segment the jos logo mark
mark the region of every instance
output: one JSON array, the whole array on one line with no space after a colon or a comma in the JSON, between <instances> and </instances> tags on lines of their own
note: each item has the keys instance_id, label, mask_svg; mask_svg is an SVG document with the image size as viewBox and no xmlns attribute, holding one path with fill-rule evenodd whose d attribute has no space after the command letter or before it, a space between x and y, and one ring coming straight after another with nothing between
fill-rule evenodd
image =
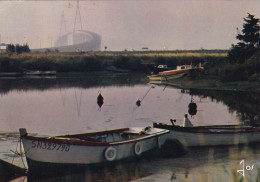
<instances>
[{"instance_id":1,"label":"jos logo mark","mask_svg":"<svg viewBox=\"0 0 260 182\"><path fill-rule=\"evenodd\" d=\"M242 169L241 170L237 170L238 174L239 172L244 178L245 176L245 169L247 170L248 171L253 170L254 165L250 166L251 165L247 165L246 168L245 168L245 164L243 159L240 163L241 165L242 163Z\"/></svg>"}]
</instances>

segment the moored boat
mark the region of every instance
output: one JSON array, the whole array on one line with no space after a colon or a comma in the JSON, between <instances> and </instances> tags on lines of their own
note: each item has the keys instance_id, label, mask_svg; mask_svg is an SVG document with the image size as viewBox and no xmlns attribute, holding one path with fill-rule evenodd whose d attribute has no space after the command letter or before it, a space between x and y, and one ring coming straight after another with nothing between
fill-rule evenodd
<instances>
[{"instance_id":1,"label":"moored boat","mask_svg":"<svg viewBox=\"0 0 260 182\"><path fill-rule=\"evenodd\" d=\"M151 76L148 76L149 80L152 81L169 81L175 79L180 78L184 76L189 74L190 70L195 69L195 67L191 65L180 65L175 68L177 69L169 70L159 71L158 73L156 70L156 74L152 74ZM199 68L202 69L202 67Z\"/></svg>"},{"instance_id":2,"label":"moored boat","mask_svg":"<svg viewBox=\"0 0 260 182\"><path fill-rule=\"evenodd\" d=\"M47 136L37 136L29 135L25 129L20 129L21 140L25 153L29 172L39 167L42 169L50 169L54 166L54 170L58 166L70 169L70 168L75 169L84 165L104 163L108 163L129 158L136 158L143 155L147 152L154 150L159 150L166 140L169 130L147 127L145 128L126 128L104 131L76 134L46 137Z\"/></svg>"},{"instance_id":3,"label":"moored boat","mask_svg":"<svg viewBox=\"0 0 260 182\"><path fill-rule=\"evenodd\" d=\"M57 74L56 73L56 71L27 71L22 73L25 75L30 76L49 76Z\"/></svg>"},{"instance_id":4,"label":"moored boat","mask_svg":"<svg viewBox=\"0 0 260 182\"><path fill-rule=\"evenodd\" d=\"M240 125L217 125L203 126L185 127L174 125L170 125L162 123L152 123L155 128L165 129L170 130L168 137L169 140L173 139L177 139L182 145L186 147L209 146L233 145L246 144L260 142L260 124Z\"/></svg>"},{"instance_id":5,"label":"moored boat","mask_svg":"<svg viewBox=\"0 0 260 182\"><path fill-rule=\"evenodd\" d=\"M17 77L22 75L22 72L0 72L0 77Z\"/></svg>"},{"instance_id":6,"label":"moored boat","mask_svg":"<svg viewBox=\"0 0 260 182\"><path fill-rule=\"evenodd\" d=\"M0 77L13 77L28 76L51 76L56 75L56 71L24 71L20 72L0 72Z\"/></svg>"},{"instance_id":7,"label":"moored boat","mask_svg":"<svg viewBox=\"0 0 260 182\"><path fill-rule=\"evenodd\" d=\"M22 175L26 174L26 169L14 164L4 160L0 159L0 182L1 180L1 176L11 176Z\"/></svg>"},{"instance_id":8,"label":"moored boat","mask_svg":"<svg viewBox=\"0 0 260 182\"><path fill-rule=\"evenodd\" d=\"M191 65L180 65L175 68L177 69L164 71L158 73L158 75L162 76L169 75L173 75L183 73L185 75L187 75L192 68L193 70L193 66Z\"/></svg>"},{"instance_id":9,"label":"moored boat","mask_svg":"<svg viewBox=\"0 0 260 182\"><path fill-rule=\"evenodd\" d=\"M175 74L169 75L154 75L148 76L149 80L152 81L168 81L174 79L180 78L184 76L185 74L184 72L180 72Z\"/></svg>"}]
</instances>

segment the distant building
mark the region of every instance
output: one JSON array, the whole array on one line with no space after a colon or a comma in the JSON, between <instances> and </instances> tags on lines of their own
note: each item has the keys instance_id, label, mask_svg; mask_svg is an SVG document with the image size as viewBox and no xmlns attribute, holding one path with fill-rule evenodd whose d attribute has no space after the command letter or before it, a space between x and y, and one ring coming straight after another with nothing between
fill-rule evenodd
<instances>
[{"instance_id":1,"label":"distant building","mask_svg":"<svg viewBox=\"0 0 260 182\"><path fill-rule=\"evenodd\" d=\"M37 52L35 51L41 52L50 51L69 52L100 51L101 49L101 36L93 32L85 30L83 30L82 25L80 11L79 1L77 1L75 17L73 31L64 35L62 35L60 30L60 35L60 36L56 42L54 43L54 47L52 47L36 49L30 50L33 52ZM60 29L61 30L66 21L65 20L64 11L62 14L61 20ZM76 31L76 26L77 18L79 18L80 24L80 30Z\"/></svg>"},{"instance_id":2,"label":"distant building","mask_svg":"<svg viewBox=\"0 0 260 182\"><path fill-rule=\"evenodd\" d=\"M0 52L6 52L6 47L7 49L8 44L6 44L2 43L1 45L0 43Z\"/></svg>"},{"instance_id":3,"label":"distant building","mask_svg":"<svg viewBox=\"0 0 260 182\"><path fill-rule=\"evenodd\" d=\"M78 30L80 31L71 32L59 37L57 41L55 43L54 47L45 48L37 49L33 49L30 51L34 52L38 51L39 52L45 52L46 50L64 52L70 52L89 51L97 51L101 50L101 36L93 32L88 31L84 30Z\"/></svg>"}]
</instances>

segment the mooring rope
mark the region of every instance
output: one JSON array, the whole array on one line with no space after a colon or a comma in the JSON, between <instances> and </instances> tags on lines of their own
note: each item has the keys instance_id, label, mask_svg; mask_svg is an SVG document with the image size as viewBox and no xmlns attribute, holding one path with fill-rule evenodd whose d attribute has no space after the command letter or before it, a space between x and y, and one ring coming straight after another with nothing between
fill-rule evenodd
<instances>
[{"instance_id":1,"label":"mooring rope","mask_svg":"<svg viewBox=\"0 0 260 182\"><path fill-rule=\"evenodd\" d=\"M19 140L17 143L15 152L11 150L9 150L15 154L15 155L13 155L12 163L14 163L14 160L16 154L17 156L18 146Z\"/></svg>"},{"instance_id":2,"label":"mooring rope","mask_svg":"<svg viewBox=\"0 0 260 182\"><path fill-rule=\"evenodd\" d=\"M152 88L154 88L154 86L151 86L145 94L140 101L141 101L145 98Z\"/></svg>"},{"instance_id":3,"label":"mooring rope","mask_svg":"<svg viewBox=\"0 0 260 182\"><path fill-rule=\"evenodd\" d=\"M26 151L22 152L22 142L21 138L19 139L20 145L20 152L21 156L20 154L21 158L24 168L26 168L25 163L23 159L23 154L27 153L25 152Z\"/></svg>"},{"instance_id":4,"label":"mooring rope","mask_svg":"<svg viewBox=\"0 0 260 182\"><path fill-rule=\"evenodd\" d=\"M22 151L22 146L21 137L17 143L16 148L16 150L15 151L11 150L9 150L13 153L14 153L12 161L12 164L14 164L14 159L16 156L20 156L23 164L23 167L26 168L26 167L25 163L23 159L23 155L26 153ZM20 144L20 150L18 153L18 144Z\"/></svg>"},{"instance_id":5,"label":"mooring rope","mask_svg":"<svg viewBox=\"0 0 260 182\"><path fill-rule=\"evenodd\" d=\"M137 107L135 108L132 110L135 111L136 109L136 108L142 105L141 104L141 103L144 98L145 98L152 88L154 88L153 84L144 95L141 100L139 99L137 99L136 104Z\"/></svg>"}]
</instances>

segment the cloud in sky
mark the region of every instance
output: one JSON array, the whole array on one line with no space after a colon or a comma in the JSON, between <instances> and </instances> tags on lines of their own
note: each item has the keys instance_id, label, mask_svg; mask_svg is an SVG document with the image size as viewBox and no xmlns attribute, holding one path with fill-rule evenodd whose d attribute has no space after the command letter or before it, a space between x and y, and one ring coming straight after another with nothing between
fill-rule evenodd
<instances>
[{"instance_id":1,"label":"cloud in sky","mask_svg":"<svg viewBox=\"0 0 260 182\"><path fill-rule=\"evenodd\" d=\"M250 0L229 1L223 0L164 0L125 0L121 1L115 0L101 1L79 1L81 18L83 29L95 32L102 36L102 49L105 45L111 50L139 50L143 47L148 47L155 50L168 49L225 49L230 48L231 44L236 42L237 27L242 29L243 22L243 18L246 17L248 12L260 17L260 13L258 9L260 6L260 1ZM61 26L63 23L62 32L64 33L73 31L76 11L76 1L71 0L69 1L26 1L22 2L18 1L13 2L5 1L0 1L0 26L1 42L5 42L22 43L27 42L32 48L43 47L47 47L52 46L60 33ZM64 11L65 21L61 22L61 18ZM76 26L79 30L79 19L77 19Z\"/></svg>"}]
</instances>

